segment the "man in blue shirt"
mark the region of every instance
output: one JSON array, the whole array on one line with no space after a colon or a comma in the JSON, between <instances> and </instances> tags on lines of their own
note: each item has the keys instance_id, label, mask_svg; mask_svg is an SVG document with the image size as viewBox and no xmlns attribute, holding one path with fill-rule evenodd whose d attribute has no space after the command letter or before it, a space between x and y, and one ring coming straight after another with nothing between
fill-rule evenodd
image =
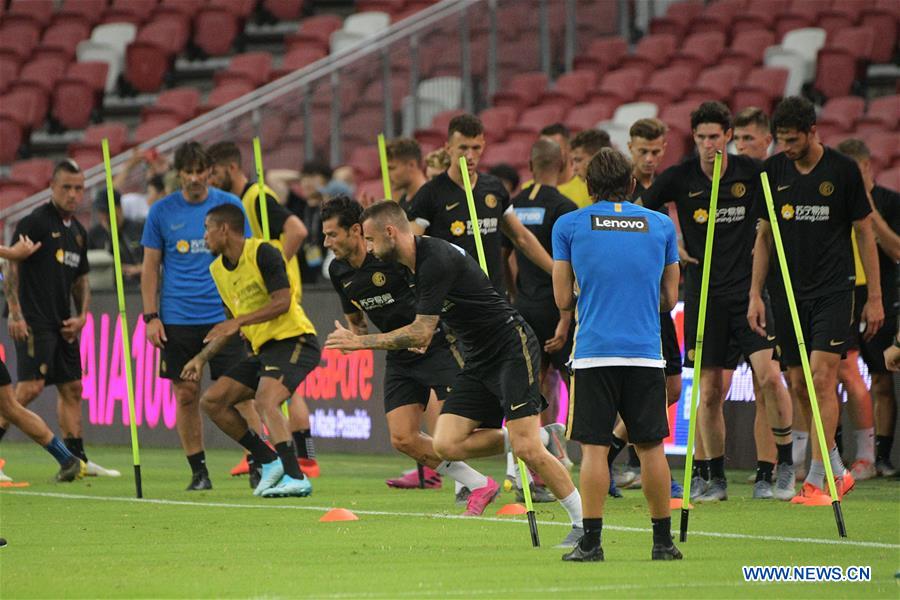
<instances>
[{"instance_id":1,"label":"man in blue shirt","mask_svg":"<svg viewBox=\"0 0 900 600\"><path fill-rule=\"evenodd\" d=\"M595 204L562 216L553 227L553 283L555 300L560 311L578 309L573 368L575 372L574 391L569 410L568 436L583 445L581 484L585 534L573 550L562 557L567 561L603 561L601 542L602 518L609 478L607 457L618 412L640 457L644 492L649 506L653 527L652 560L671 560L683 557L671 539L670 497L670 474L662 443L668 432L666 386L661 343L659 312L672 310L677 300L679 259L674 226L668 216L628 203L634 188L631 162L613 148L603 148L593 157L587 169L587 186ZM576 303L575 282L580 290Z\"/></svg>"},{"instance_id":2,"label":"man in blue shirt","mask_svg":"<svg viewBox=\"0 0 900 600\"><path fill-rule=\"evenodd\" d=\"M199 405L200 381L185 381L180 376L185 364L203 349L207 332L216 324L225 320L222 302L209 271L213 258L204 240L206 214L212 208L228 202L241 208L241 201L232 194L207 186L211 165L207 155L200 143L190 142L179 147L175 155L175 165L183 187L151 206L143 233L144 256L141 287L147 339L156 347L161 349L160 376L172 380L176 398L176 427L192 471L192 480L187 490L212 489L205 461ZM241 339L236 336L210 362L211 377L215 379L241 360L246 353ZM245 235L250 236L249 225L245 225ZM163 272L160 291L160 266Z\"/></svg>"}]
</instances>

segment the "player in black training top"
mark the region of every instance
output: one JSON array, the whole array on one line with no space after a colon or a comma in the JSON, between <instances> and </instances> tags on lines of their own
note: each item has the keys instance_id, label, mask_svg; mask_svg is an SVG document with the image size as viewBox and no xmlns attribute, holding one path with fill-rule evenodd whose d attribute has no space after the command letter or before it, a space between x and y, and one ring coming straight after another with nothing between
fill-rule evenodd
<instances>
[{"instance_id":1,"label":"player in black training top","mask_svg":"<svg viewBox=\"0 0 900 600\"><path fill-rule=\"evenodd\" d=\"M430 398L442 405L462 365L462 355L449 343L443 330L439 325L427 348L415 350L400 349L388 351L384 382L385 411L392 444L398 450L425 466L425 479L427 487L441 487L441 475L446 474L470 491L487 485L487 478L462 462L441 461L434 451L431 436L421 431L423 415ZM336 255L329 267L330 279L341 300L344 314L353 333L361 336L368 333L365 314L381 332L391 331L409 324L415 320L415 296L407 281L405 270L400 265L383 261L368 253L359 220L363 208L347 196L339 196L323 205L322 215L325 244ZM386 481L390 487L413 488L418 486L418 473L414 471L403 477ZM434 432L434 422L428 426ZM468 499L468 491L462 494Z\"/></svg>"},{"instance_id":2,"label":"player in black training top","mask_svg":"<svg viewBox=\"0 0 900 600\"><path fill-rule=\"evenodd\" d=\"M86 458L82 437L82 374L79 335L86 321L90 299L86 230L74 216L84 197L84 175L74 160L66 160L56 164L51 181L51 201L37 208L16 225L14 240L24 236L41 245L40 249L20 263L8 262L5 274L5 284L9 321L9 333L15 344L17 363L16 401L25 407L42 392L46 384L57 386L59 424L66 446L70 452L86 463L88 475L120 476L118 471L105 469ZM5 432L6 420L0 423L0 439ZM73 315L71 308L73 301L77 312Z\"/></svg>"},{"instance_id":3,"label":"player in black training top","mask_svg":"<svg viewBox=\"0 0 900 600\"><path fill-rule=\"evenodd\" d=\"M211 162L209 185L231 193L240 198L254 237L262 238L264 234L258 184L247 177L242 168L242 155L236 144L228 141L212 144L207 150ZM302 220L282 205L272 189L265 185L266 208L269 225L270 242L281 250L286 262L287 273L297 290L296 303L302 303L302 286L298 253L309 232ZM290 426L300 466L308 476L317 477L319 472L310 425L309 409L302 395L294 394L288 404ZM251 455L245 453L245 458L230 472L233 476L251 472L250 485L255 489L258 482L259 466L254 464ZM255 431L262 432L262 424L251 399L250 403L239 403L236 408Z\"/></svg>"},{"instance_id":4,"label":"player in black training top","mask_svg":"<svg viewBox=\"0 0 900 600\"><path fill-rule=\"evenodd\" d=\"M522 225L512 208L505 188L499 179L476 171L485 143L481 121L474 115L465 114L456 117L449 123L447 148L451 161L449 169L423 185L415 195L408 211L415 233L441 238L460 246L473 257L477 257L473 232L459 162L460 156L466 158L490 279L496 289L503 294L505 290L501 251L501 232L534 263L549 274L552 269L552 259L536 238Z\"/></svg>"},{"instance_id":5,"label":"player in black training top","mask_svg":"<svg viewBox=\"0 0 900 600\"><path fill-rule=\"evenodd\" d=\"M542 423L547 424L555 422L559 400L559 380L561 376L568 383L568 362L574 340L574 319L571 311L559 312L554 301L551 276L535 265L519 250L515 250L515 276L514 306L532 328L542 349L540 377L542 393L550 405L542 414ZM574 203L558 191L556 184L563 167L563 154L558 144L548 138L540 138L531 148L530 163L534 183L513 199L512 204L518 218L527 229L533 233L547 252L552 254L552 228L559 216L578 209ZM511 485L515 483L517 472L514 461L507 461L507 479ZM532 497L552 501L542 486L538 485ZM514 248L507 238L503 238L504 254L507 260Z\"/></svg>"},{"instance_id":6,"label":"player in black training top","mask_svg":"<svg viewBox=\"0 0 900 600\"><path fill-rule=\"evenodd\" d=\"M780 374L777 362L773 361L774 336L764 331L753 332L746 321L756 223L753 206L761 192L759 163L747 157L724 153L723 158L709 284L703 362L699 385L702 405L699 422L706 453L709 457L710 479L708 485L699 484L692 494L699 501L727 500L727 482L724 471L725 429L723 410L723 369L735 369L737 358L728 348L734 341L750 363L764 395L778 449L779 478L772 493L779 499L790 500L794 491L791 431L791 400ZM711 195L713 166L717 152L724 152L733 132L730 112L721 102L704 102L691 114L691 126L698 154L664 171L640 199L647 208L656 209L670 201L675 203L686 251L697 263L687 263L685 271L685 365L692 368L696 340L701 278Z\"/></svg>"},{"instance_id":7,"label":"player in black training top","mask_svg":"<svg viewBox=\"0 0 900 600\"><path fill-rule=\"evenodd\" d=\"M580 497L566 469L545 447L551 447L560 459L565 457L564 441L558 438L559 425L540 428L539 416L546 404L540 394L538 378L540 353L536 338L527 323L499 294L471 256L459 247L437 238L414 236L404 211L394 202L381 202L370 206L361 217L367 246L378 259L397 264L406 270L409 283L415 290L415 320L410 324L382 334L358 335L340 327L329 336L325 346L347 351L365 348L396 350L429 346L440 321L445 321L464 346L465 366L456 378L438 421L433 443L436 454L444 460L452 461L500 454L512 448L544 481L568 511L576 535L582 529ZM482 510L499 493L499 485L489 477L486 485L471 492L468 515L474 509ZM505 417L506 429L500 427Z\"/></svg>"},{"instance_id":8,"label":"player in black training top","mask_svg":"<svg viewBox=\"0 0 900 600\"><path fill-rule=\"evenodd\" d=\"M837 149L855 160L860 168L865 188L873 205L872 222L878 245L879 266L883 303L885 310L885 324L871 340L861 342L861 353L868 367L872 379L871 392L875 407L875 470L877 475L890 477L897 473L890 459L895 424L896 404L892 375L888 370L884 360L884 350L892 345L894 335L897 331L897 320L899 308L897 283L898 273L897 262L900 258L900 193L875 184L869 149L861 139L849 139L840 143Z\"/></svg>"},{"instance_id":9,"label":"player in black training top","mask_svg":"<svg viewBox=\"0 0 900 600\"><path fill-rule=\"evenodd\" d=\"M831 463L841 495L853 487L853 479L845 470L834 441L839 411L836 391L838 370L853 313L851 288L854 271L851 244L851 229L855 232L868 286L868 299L860 320L867 324L864 339L871 339L884 322L877 258L868 202L859 169L853 160L820 143L816 135L814 106L800 97L788 97L778 105L772 119L777 140L783 151L767 160L764 166L770 184L805 343L810 352L810 364ZM760 220L753 255L753 268L748 313L750 326L761 335L767 330L762 292L772 260L778 262L772 251L772 231L766 206L761 201L758 214ZM776 329L791 382L802 396L805 388L798 348L780 274L772 280L771 294ZM813 443L811 467L802 489L792 502L803 503L825 494L824 468L818 444Z\"/></svg>"}]
</instances>

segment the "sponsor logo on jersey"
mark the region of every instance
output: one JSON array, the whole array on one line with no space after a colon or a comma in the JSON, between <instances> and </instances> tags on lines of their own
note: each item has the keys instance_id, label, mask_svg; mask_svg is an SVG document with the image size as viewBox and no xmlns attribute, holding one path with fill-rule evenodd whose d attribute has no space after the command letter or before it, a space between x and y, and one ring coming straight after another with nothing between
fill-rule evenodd
<instances>
[{"instance_id":1,"label":"sponsor logo on jersey","mask_svg":"<svg viewBox=\"0 0 900 600\"><path fill-rule=\"evenodd\" d=\"M450 224L450 232L455 236L462 236L466 231L466 225L461 221L457 220Z\"/></svg>"},{"instance_id":2,"label":"sponsor logo on jersey","mask_svg":"<svg viewBox=\"0 0 900 600\"><path fill-rule=\"evenodd\" d=\"M544 221L546 210L544 207L518 207L514 209L517 216L523 225L541 225Z\"/></svg>"},{"instance_id":3,"label":"sponsor logo on jersey","mask_svg":"<svg viewBox=\"0 0 900 600\"><path fill-rule=\"evenodd\" d=\"M611 231L630 232L649 233L649 223L645 217L612 216L596 215L590 215L592 230L598 231Z\"/></svg>"},{"instance_id":4,"label":"sponsor logo on jersey","mask_svg":"<svg viewBox=\"0 0 900 600\"><path fill-rule=\"evenodd\" d=\"M784 220L789 220L793 219L795 215L795 211L793 205L789 204L784 204L781 208L781 215Z\"/></svg>"},{"instance_id":5,"label":"sponsor logo on jersey","mask_svg":"<svg viewBox=\"0 0 900 600\"><path fill-rule=\"evenodd\" d=\"M816 222L821 222L828 221L830 217L830 206L824 205L798 205L795 209L794 217L797 221Z\"/></svg>"},{"instance_id":6,"label":"sponsor logo on jersey","mask_svg":"<svg viewBox=\"0 0 900 600\"><path fill-rule=\"evenodd\" d=\"M695 210L693 214L693 218L695 222L700 224L704 224L708 222L709 215L707 210L702 208L698 208L700 209Z\"/></svg>"},{"instance_id":7,"label":"sponsor logo on jersey","mask_svg":"<svg viewBox=\"0 0 900 600\"><path fill-rule=\"evenodd\" d=\"M81 260L80 254L73 252L65 251L62 249L58 249L55 254L55 258L59 263L72 268L78 268Z\"/></svg>"}]
</instances>

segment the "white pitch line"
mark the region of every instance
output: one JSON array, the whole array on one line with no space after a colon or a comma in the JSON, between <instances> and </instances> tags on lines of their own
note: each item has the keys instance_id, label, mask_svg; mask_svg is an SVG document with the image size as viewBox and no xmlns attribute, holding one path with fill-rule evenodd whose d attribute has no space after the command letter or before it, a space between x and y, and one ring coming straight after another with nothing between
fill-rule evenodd
<instances>
[{"instance_id":1,"label":"white pitch line","mask_svg":"<svg viewBox=\"0 0 900 600\"><path fill-rule=\"evenodd\" d=\"M229 508L312 511L320 512L332 510L334 506L288 505L265 504L221 503L122 497L97 496L89 495L46 492L20 491L10 487L3 494L69 499L135 503L175 506L190 506L212 508ZM900 549L900 544L865 541L759 535L719 532L689 531L691 536L797 543L863 547L867 548ZM394 516L507 523L523 523L519 520L495 517L469 517L457 514L431 513L353 509L355 514L378 516ZM650 533L650 528L603 525L606 530L640 533ZM539 525L572 527L570 524L557 521L538 521Z\"/></svg>"}]
</instances>

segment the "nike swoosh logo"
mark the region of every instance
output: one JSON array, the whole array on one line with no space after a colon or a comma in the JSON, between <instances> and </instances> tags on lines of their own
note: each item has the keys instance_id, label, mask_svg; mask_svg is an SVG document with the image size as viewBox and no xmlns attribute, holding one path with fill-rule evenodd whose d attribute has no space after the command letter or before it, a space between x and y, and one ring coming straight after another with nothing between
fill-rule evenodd
<instances>
[{"instance_id":1,"label":"nike swoosh logo","mask_svg":"<svg viewBox=\"0 0 900 600\"><path fill-rule=\"evenodd\" d=\"M829 343L830 346L834 347L839 346L845 342L841 341L838 341L830 340Z\"/></svg>"},{"instance_id":2,"label":"nike swoosh logo","mask_svg":"<svg viewBox=\"0 0 900 600\"><path fill-rule=\"evenodd\" d=\"M57 238L61 237L61 233L59 232L52 232L51 235L52 238Z\"/></svg>"},{"instance_id":3,"label":"nike swoosh logo","mask_svg":"<svg viewBox=\"0 0 900 600\"><path fill-rule=\"evenodd\" d=\"M446 205L445 204L445 209L448 211L452 210L459 206L460 203L459 202L455 202L457 203Z\"/></svg>"},{"instance_id":4,"label":"nike swoosh logo","mask_svg":"<svg viewBox=\"0 0 900 600\"><path fill-rule=\"evenodd\" d=\"M703 194L703 191L699 191L695 192L689 192L688 195L689 198L694 198L699 196Z\"/></svg>"},{"instance_id":5,"label":"nike swoosh logo","mask_svg":"<svg viewBox=\"0 0 900 600\"><path fill-rule=\"evenodd\" d=\"M184 227L186 225L183 223L179 224L172 224L170 227L172 231L175 231Z\"/></svg>"},{"instance_id":6,"label":"nike swoosh logo","mask_svg":"<svg viewBox=\"0 0 900 600\"><path fill-rule=\"evenodd\" d=\"M524 406L528 403L527 402L516 405L511 405L510 407L511 411L515 411Z\"/></svg>"},{"instance_id":7,"label":"nike swoosh logo","mask_svg":"<svg viewBox=\"0 0 900 600\"><path fill-rule=\"evenodd\" d=\"M342 286L345 288L350 287L348 286L352 285L352 281L350 281L342 283Z\"/></svg>"},{"instance_id":8,"label":"nike swoosh logo","mask_svg":"<svg viewBox=\"0 0 900 600\"><path fill-rule=\"evenodd\" d=\"M774 341L776 338L776 336L767 336L767 341Z\"/></svg>"},{"instance_id":9,"label":"nike swoosh logo","mask_svg":"<svg viewBox=\"0 0 900 600\"><path fill-rule=\"evenodd\" d=\"M778 186L777 187L777 191L779 192L787 189L791 187L790 185L780 185Z\"/></svg>"},{"instance_id":10,"label":"nike swoosh logo","mask_svg":"<svg viewBox=\"0 0 900 600\"><path fill-rule=\"evenodd\" d=\"M274 366L266 366L264 367L265 371L275 371L279 370L279 368Z\"/></svg>"}]
</instances>

